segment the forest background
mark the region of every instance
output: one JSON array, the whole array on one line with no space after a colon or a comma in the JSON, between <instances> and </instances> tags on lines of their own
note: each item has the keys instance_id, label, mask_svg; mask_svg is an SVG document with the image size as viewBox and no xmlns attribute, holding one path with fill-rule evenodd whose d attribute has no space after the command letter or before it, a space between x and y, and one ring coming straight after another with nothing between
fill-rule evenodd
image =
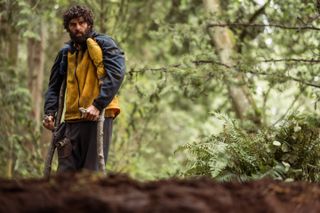
<instances>
[{"instance_id":1,"label":"forest background","mask_svg":"<svg viewBox=\"0 0 320 213\"><path fill-rule=\"evenodd\" d=\"M122 111L114 123L113 140L107 170L113 172L123 172L140 179L156 179L174 176L182 177L198 175L207 175L219 180L241 180L256 179L268 176L276 179L320 181L319 111L317 105L320 97L319 58L319 14L320 4L312 0L168 0L164 1L148 0L82 0L78 1L56 0L0 0L0 154L0 176L9 178L22 177L41 177L51 133L41 126L44 93L47 87L51 67L58 51L68 39L68 35L63 29L61 17L66 8L76 3L89 6L95 13L95 30L112 36L120 45L126 54L127 71L125 80L119 93Z\"/></svg>"}]
</instances>

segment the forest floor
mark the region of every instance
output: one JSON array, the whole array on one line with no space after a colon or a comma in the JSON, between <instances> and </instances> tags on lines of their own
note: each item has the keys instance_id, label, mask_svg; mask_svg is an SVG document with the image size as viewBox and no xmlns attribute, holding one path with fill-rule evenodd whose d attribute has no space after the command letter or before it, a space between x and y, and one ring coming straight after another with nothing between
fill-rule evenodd
<instances>
[{"instance_id":1,"label":"forest floor","mask_svg":"<svg viewBox=\"0 0 320 213\"><path fill-rule=\"evenodd\" d=\"M225 213L234 212L240 213L265 212L293 213L298 212L305 213L320 212L320 185L311 183L299 182L286 183L272 180L265 180L243 183L218 183L206 178L183 180L172 179L146 182L139 182L122 175L110 175L106 178L86 173L79 173L53 177L49 180L39 179L7 180L0 179L0 212L123 212L157 212L161 213L172 212L176 213L201 212L221 212Z\"/></svg>"}]
</instances>

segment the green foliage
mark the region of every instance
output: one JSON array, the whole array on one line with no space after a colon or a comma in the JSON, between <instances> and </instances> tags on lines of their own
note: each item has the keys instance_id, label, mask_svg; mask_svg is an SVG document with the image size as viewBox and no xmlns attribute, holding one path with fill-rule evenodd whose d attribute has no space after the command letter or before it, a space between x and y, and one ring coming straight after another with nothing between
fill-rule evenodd
<instances>
[{"instance_id":1,"label":"green foliage","mask_svg":"<svg viewBox=\"0 0 320 213\"><path fill-rule=\"evenodd\" d=\"M319 115L292 115L280 125L278 127L263 129L256 133L246 131L234 120L222 115L215 114L224 121L223 130L220 134L211 136L204 138L198 142L185 145L180 147L177 152L186 151L189 155L186 168L182 170L183 176L206 175L222 181L236 180L240 181L258 179L266 177L284 180L289 180L320 181L319 169L320 167L320 141L319 137L320 129L320 119Z\"/></svg>"},{"instance_id":2,"label":"green foliage","mask_svg":"<svg viewBox=\"0 0 320 213\"><path fill-rule=\"evenodd\" d=\"M1 176L7 176L8 159L12 159L13 176L39 176L42 163L40 156L47 152L41 144L47 144L48 138L40 142L30 114L30 99L27 88L27 39L32 38L39 39L40 26L47 26L46 45L45 80L46 84L50 74L50 69L57 52L68 39L68 34L63 31L61 17L64 10L72 4L85 4L93 9L95 16L95 30L111 35L118 42L126 54L127 62L127 75L120 91L121 107L121 114L115 121L108 170L126 172L140 179L154 179L177 174L177 169L184 159L183 152L172 153L179 147L194 154L185 175L208 175L224 180L238 178L243 180L268 176L281 179L291 178L317 181L319 178L316 174L318 151L315 137L316 125L311 122L295 117L283 122L284 118L299 111L315 112L320 95L319 88L313 85L319 85L319 63L310 63L299 61L263 61L270 59L319 59L319 30L294 30L272 27L254 27L238 25L229 26L228 34L235 43L233 54L234 67L221 65L219 50L212 41L208 32L207 23L240 23L275 24L291 26L318 26L319 17L312 1L287 0L241 1L237 0L221 1L221 16L206 14L203 1L191 0L166 1L144 0L114 0L110 1L90 0L60 0L28 1L18 0L16 1L0 1L0 45L1 49L0 100L3 105L0 138ZM246 93L251 101L246 119L235 121L236 115L229 92L230 86L247 87ZM224 132L219 134L219 122L208 115L213 111L226 114ZM202 138L200 143L184 145L198 138ZM10 58L17 50L17 60ZM19 61L19 64L6 63L10 61ZM262 119L258 122L254 122L255 116ZM314 153L307 156L305 152ZM274 125L278 128L267 128ZM240 81L239 73L243 74ZM265 3L265 9L260 10Z\"/></svg>"},{"instance_id":3,"label":"green foliage","mask_svg":"<svg viewBox=\"0 0 320 213\"><path fill-rule=\"evenodd\" d=\"M31 114L30 93L28 89L21 83L23 78L20 72L9 65L4 63L0 68L0 106L1 104L0 112L1 116L0 125L0 176L6 177L37 176L40 174L40 163L41 161L38 144L39 138L39 133L34 130L36 124L32 121Z\"/></svg>"},{"instance_id":4,"label":"green foliage","mask_svg":"<svg viewBox=\"0 0 320 213\"><path fill-rule=\"evenodd\" d=\"M227 114L233 120L235 115L227 89L231 85L248 85L248 94L255 103L249 113L261 115L262 119L260 126L248 120L240 120L241 126L246 126L228 134L233 142L233 148L222 143L215 144L201 143L204 153L198 156L199 164L194 164L192 168L198 171L197 175L206 175L217 174L231 160L224 154L226 149L230 148L244 159L233 166L237 168L243 165L235 174L245 174L242 179L264 169L258 176L269 175L278 178L286 179L282 173L286 168L281 161L277 162L263 151L255 155L256 145L253 141L262 140L263 133L260 137L245 133L247 129L258 130L280 122L290 113L295 113L299 110L314 111L312 106L320 89L306 86L303 81L318 83L319 67L318 63L282 62L260 62L266 59L317 57L318 33L311 31L296 31L267 27L255 28L239 26L230 27L236 45L234 59L236 67L229 68L216 64L195 64L194 61L203 60L219 62L218 50L212 43L206 27L207 22L229 23L233 22L246 23L261 6L255 1L225 1L221 17L214 16L206 17L202 1L184 0L183 1L159 2L151 1L147 2L137 1L126 4L128 13L121 17L115 31L127 55L128 72L126 81L121 90L124 117L120 117L115 130L116 137L114 143L110 169L128 172L139 178L155 178L164 176L161 168L167 167L171 174L175 174L175 169L168 159L173 156L179 164L184 157L182 152L172 153L176 148L199 137L215 140L210 135L217 130L217 125L208 115L212 110ZM302 23L291 14L296 14L305 19L314 14L310 4L305 5L298 1L292 0L289 5L280 1L272 1L254 22L263 24L274 23L296 26ZM212 152L220 161L209 160L207 152ZM244 82L239 82L238 75L240 71L244 73ZM242 147L245 151L237 153L237 145ZM232 173L227 173L221 177L232 178ZM270 163L269 167L264 165L263 157ZM243 31L247 31L246 36L241 38ZM229 81L225 81L225 76L230 76ZM208 168L208 164L212 164L210 169L199 169Z\"/></svg>"}]
</instances>

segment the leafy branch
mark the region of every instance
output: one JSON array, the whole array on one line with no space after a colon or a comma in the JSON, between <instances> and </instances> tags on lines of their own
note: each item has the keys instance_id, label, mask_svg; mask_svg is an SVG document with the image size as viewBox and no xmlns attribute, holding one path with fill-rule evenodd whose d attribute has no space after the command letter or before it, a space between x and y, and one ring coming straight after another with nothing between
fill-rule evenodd
<instances>
[{"instance_id":1,"label":"leafy branch","mask_svg":"<svg viewBox=\"0 0 320 213\"><path fill-rule=\"evenodd\" d=\"M320 88L320 84L315 84L317 83L307 81L293 76L278 74L271 73L260 71L255 71L247 69L242 68L240 62L235 65L229 65L218 61L210 60L195 60L191 63L197 66L209 64L218 65L236 72L249 73L254 75L271 76L279 78L283 80L289 80L293 81L309 86L313 87ZM258 64L265 63L273 63L288 62L301 63L316 64L320 63L320 60L316 59L290 58L284 58L282 59L268 59L257 61ZM175 65L170 65L162 67L156 68L148 68L146 67L139 70L130 69L129 74L150 72L169 72L170 69L175 68L179 68L183 67L184 64L173 64ZM175 71L170 71L173 72Z\"/></svg>"},{"instance_id":2,"label":"leafy branch","mask_svg":"<svg viewBox=\"0 0 320 213\"><path fill-rule=\"evenodd\" d=\"M294 26L279 24L267 24L249 23L209 23L211 24L207 24L207 28L216 27L251 27L255 28L268 27L285 29L290 30L299 30L297 31L304 30L313 30L320 31L320 28L310 25L298 26Z\"/></svg>"}]
</instances>

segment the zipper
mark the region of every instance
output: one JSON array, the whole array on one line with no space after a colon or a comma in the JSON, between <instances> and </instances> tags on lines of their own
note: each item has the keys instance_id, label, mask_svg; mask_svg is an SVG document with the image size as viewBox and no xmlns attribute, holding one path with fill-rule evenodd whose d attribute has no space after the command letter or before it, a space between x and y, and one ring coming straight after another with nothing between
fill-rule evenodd
<instances>
[{"instance_id":1,"label":"zipper","mask_svg":"<svg viewBox=\"0 0 320 213\"><path fill-rule=\"evenodd\" d=\"M79 53L77 49L76 52L76 61L75 66L76 64L74 71L75 78L77 83L78 93L78 108L80 108L80 91L79 82L76 72L78 64L78 53Z\"/></svg>"}]
</instances>

